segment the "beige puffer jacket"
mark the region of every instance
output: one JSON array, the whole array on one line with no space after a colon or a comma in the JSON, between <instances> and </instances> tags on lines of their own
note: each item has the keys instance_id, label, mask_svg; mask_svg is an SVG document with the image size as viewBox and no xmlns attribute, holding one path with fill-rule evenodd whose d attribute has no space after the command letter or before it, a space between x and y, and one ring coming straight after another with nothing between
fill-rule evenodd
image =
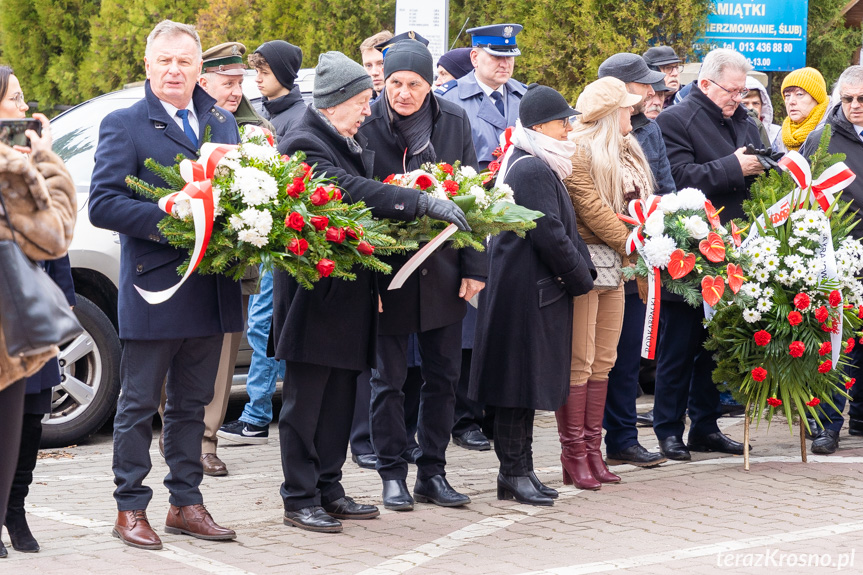
<instances>
[{"instance_id":1,"label":"beige puffer jacket","mask_svg":"<svg viewBox=\"0 0 863 575\"><path fill-rule=\"evenodd\" d=\"M30 158L0 143L0 189L16 232L15 237L25 254L34 261L54 259L61 257L65 254L71 241L77 213L75 188L72 179L60 158L52 152L36 152ZM0 329L0 390L15 382L36 372L51 358L58 354L57 348L43 354L27 357L9 357L6 352L6 342ZM13 239L4 215L0 206L0 241Z\"/></svg>"}]
</instances>

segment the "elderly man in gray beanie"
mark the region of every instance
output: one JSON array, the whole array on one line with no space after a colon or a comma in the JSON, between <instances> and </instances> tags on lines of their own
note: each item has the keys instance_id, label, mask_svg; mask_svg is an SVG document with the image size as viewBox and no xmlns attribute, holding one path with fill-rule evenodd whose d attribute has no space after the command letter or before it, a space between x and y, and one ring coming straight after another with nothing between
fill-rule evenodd
<instances>
[{"instance_id":1,"label":"elderly man in gray beanie","mask_svg":"<svg viewBox=\"0 0 863 575\"><path fill-rule=\"evenodd\" d=\"M410 510L415 502L406 485L408 466L402 455L406 448L403 393L408 369L408 339L410 334L417 334L423 384L420 391L418 438L421 454L417 461L417 478L413 493L417 501L452 507L466 505L470 499L454 490L446 480L445 455L453 423L456 387L461 369L461 322L466 313L466 303L485 286L488 264L486 255L469 248L456 250L449 247L436 252L424 262L422 274L413 274L400 290L382 292L383 312L380 316L377 340L377 367L371 371L371 437L378 460L377 469L383 481L383 503L387 509ZM389 47L384 59L385 90L371 108L371 114L358 133L368 139L368 148L374 151L373 177L383 179L393 173L416 169L427 163L456 163L478 169L467 112L460 106L442 99L432 93L434 67L431 53L420 41L402 40ZM395 274L407 261L406 255L394 255L387 258Z\"/></svg>"},{"instance_id":2,"label":"elderly man in gray beanie","mask_svg":"<svg viewBox=\"0 0 863 575\"><path fill-rule=\"evenodd\" d=\"M357 377L362 370L374 366L377 323L380 303L376 278L373 272L357 267L355 282L326 276L320 279L313 290L303 289L288 273L274 272L274 307L272 337L276 359L286 361L282 409L278 420L284 481L280 491L284 505L284 523L311 531L341 532L341 519L369 519L379 516L377 507L359 504L346 495L340 482L342 465L345 461L353 412ZM372 94L372 80L362 67L339 52L326 52L319 57L313 94L313 103L294 130L277 145L282 155L304 151L308 164L315 165L318 172L336 178L346 201L364 201L376 217L411 221L423 215L454 223L461 229L469 229L463 213L452 201L435 199L420 191L388 185L371 179L371 156L365 149L366 139L356 131L370 113L369 100Z\"/></svg>"}]
</instances>

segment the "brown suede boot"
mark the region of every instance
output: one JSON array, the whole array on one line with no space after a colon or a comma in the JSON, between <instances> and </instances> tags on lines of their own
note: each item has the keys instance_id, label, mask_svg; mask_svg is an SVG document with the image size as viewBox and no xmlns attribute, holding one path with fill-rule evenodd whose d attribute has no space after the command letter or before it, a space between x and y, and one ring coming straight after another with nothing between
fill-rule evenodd
<instances>
[{"instance_id":1,"label":"brown suede boot","mask_svg":"<svg viewBox=\"0 0 863 575\"><path fill-rule=\"evenodd\" d=\"M565 485L573 484L580 489L595 490L601 488L601 483L594 478L590 470L587 459L584 433L585 415L587 392L587 385L570 386L570 394L566 404L555 412L562 449L561 462L563 469L563 480Z\"/></svg>"},{"instance_id":2,"label":"brown suede boot","mask_svg":"<svg viewBox=\"0 0 863 575\"><path fill-rule=\"evenodd\" d=\"M587 393L584 432L584 438L586 446L588 464L593 477L602 483L617 483L622 480L619 476L609 471L601 452L602 427L607 391L608 379L603 380L589 380L586 385Z\"/></svg>"}]
</instances>

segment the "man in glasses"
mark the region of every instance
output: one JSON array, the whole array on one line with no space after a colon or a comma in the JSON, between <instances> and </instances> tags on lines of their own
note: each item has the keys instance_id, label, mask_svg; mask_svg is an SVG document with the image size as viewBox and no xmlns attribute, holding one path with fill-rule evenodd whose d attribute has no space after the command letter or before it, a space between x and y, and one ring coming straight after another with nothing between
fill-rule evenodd
<instances>
[{"instance_id":1,"label":"man in glasses","mask_svg":"<svg viewBox=\"0 0 863 575\"><path fill-rule=\"evenodd\" d=\"M663 93L664 101L663 107L666 108L673 104L675 94L681 88L679 77L682 68L681 61L672 48L668 46L655 46L644 52L643 57L650 69L664 74L664 84L668 89Z\"/></svg>"},{"instance_id":2,"label":"man in glasses","mask_svg":"<svg viewBox=\"0 0 863 575\"><path fill-rule=\"evenodd\" d=\"M740 103L747 93L746 76L751 67L743 55L733 50L715 49L704 58L699 77L684 100L660 113L656 120L662 131L674 180L678 190L689 187L701 189L716 208L724 207L723 220L744 216L742 205L753 179L764 170L756 156L744 154L745 145L751 144L757 148L762 147L758 128ZM690 307L680 298L663 292L657 367L653 426L663 454L670 459L690 460L690 451L715 451L742 455L743 445L720 432L716 422L719 415L719 393L711 378L714 365L711 355L702 348L706 333L702 325L703 309ZM687 447L682 441L684 427L683 418L687 410L691 421Z\"/></svg>"},{"instance_id":3,"label":"man in glasses","mask_svg":"<svg viewBox=\"0 0 863 575\"><path fill-rule=\"evenodd\" d=\"M841 153L846 155L845 162L858 177L843 192L842 199L852 201L852 210L860 210L863 206L863 161L863 66L857 65L848 68L841 74L837 82L840 104L828 110L826 123L831 126L832 135L828 149L829 153ZM838 411L825 404L826 420L822 415L821 422L825 428L815 434L811 447L812 453L827 454L835 452L839 442L839 434L844 421L842 414L846 401L844 396L837 394L832 397ZM857 383L849 392L853 398L849 410L849 435L863 435L863 385ZM863 346L857 344L851 352L851 365L848 369L848 375L857 379L863 377L859 367L863 365ZM824 127L811 131L800 152L807 158L814 153L820 141ZM863 230L859 225L851 230L852 237L859 239L863 236Z\"/></svg>"}]
</instances>

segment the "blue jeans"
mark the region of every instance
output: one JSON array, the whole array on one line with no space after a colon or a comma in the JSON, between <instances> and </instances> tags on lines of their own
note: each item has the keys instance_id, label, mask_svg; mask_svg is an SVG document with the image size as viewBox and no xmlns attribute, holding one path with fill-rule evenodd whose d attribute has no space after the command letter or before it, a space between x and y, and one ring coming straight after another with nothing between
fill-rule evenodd
<instances>
[{"instance_id":1,"label":"blue jeans","mask_svg":"<svg viewBox=\"0 0 863 575\"><path fill-rule=\"evenodd\" d=\"M273 279L272 274L261 269L260 280L260 293L251 297L249 302L247 338L252 349L252 356L246 386L249 399L239 420L260 427L268 426L273 419L272 406L272 397L275 391L277 378L284 378L286 364L269 357L266 353L273 312Z\"/></svg>"}]
</instances>

